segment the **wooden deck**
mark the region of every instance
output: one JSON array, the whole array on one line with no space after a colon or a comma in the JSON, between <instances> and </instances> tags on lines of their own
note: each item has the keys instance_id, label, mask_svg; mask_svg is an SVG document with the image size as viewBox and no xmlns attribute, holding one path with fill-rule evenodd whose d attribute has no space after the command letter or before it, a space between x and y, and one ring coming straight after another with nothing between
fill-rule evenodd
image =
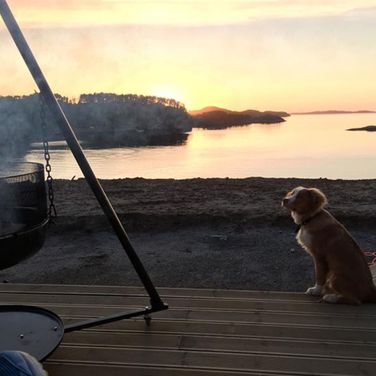
<instances>
[{"instance_id":1,"label":"wooden deck","mask_svg":"<svg viewBox=\"0 0 376 376\"><path fill-rule=\"evenodd\" d=\"M150 327L146 326L142 318L122 321L90 329L65 334L62 344L44 364L50 376L78 376L95 375L118 376L123 375L150 376L259 375L372 375L376 375L376 305L364 305L359 307L328 305L297 293L164 288L158 291L171 308L167 311L155 313ZM142 288L128 287L50 285L34 285L0 284L0 301L4 304L21 304L36 305L52 310L61 316L66 324L122 311L143 308L149 302Z\"/></svg>"}]
</instances>

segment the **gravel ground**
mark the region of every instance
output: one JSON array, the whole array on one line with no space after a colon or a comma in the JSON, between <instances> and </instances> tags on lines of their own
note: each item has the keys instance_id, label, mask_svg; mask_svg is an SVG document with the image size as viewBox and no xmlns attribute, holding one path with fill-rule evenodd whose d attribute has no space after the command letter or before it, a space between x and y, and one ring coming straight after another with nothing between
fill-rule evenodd
<instances>
[{"instance_id":1,"label":"gravel ground","mask_svg":"<svg viewBox=\"0 0 376 376\"><path fill-rule=\"evenodd\" d=\"M296 243L293 223L289 215L280 209L280 201L286 191L298 185L315 186L324 186L327 190L333 213L344 220L348 228L364 250L376 249L375 219L373 215L375 187L375 181L345 181L282 179L255 179L195 179L186 181L130 179L104 182L109 195L127 228L133 245L156 286L246 289L255 290L303 291L313 283L313 266L311 258ZM50 227L45 245L37 255L14 267L0 271L0 281L30 283L141 285L139 280L116 237L106 223L83 181L76 182L58 181L56 185L57 204L60 214L56 224Z\"/></svg>"},{"instance_id":2,"label":"gravel ground","mask_svg":"<svg viewBox=\"0 0 376 376\"><path fill-rule=\"evenodd\" d=\"M131 233L130 238L152 280L157 286L172 287L191 287L260 290L303 291L313 283L313 266L310 256L296 244L293 228L258 226L242 231L224 225L212 227L204 226L187 227L173 231ZM108 231L101 230L95 233L73 231L69 235L56 233L50 234L43 249L34 257L14 267L0 272L0 279L11 282L34 283L86 284L115 285L140 285L139 280L115 235ZM362 231L354 231L353 235L365 249L372 249L376 244L376 234Z\"/></svg>"}]
</instances>

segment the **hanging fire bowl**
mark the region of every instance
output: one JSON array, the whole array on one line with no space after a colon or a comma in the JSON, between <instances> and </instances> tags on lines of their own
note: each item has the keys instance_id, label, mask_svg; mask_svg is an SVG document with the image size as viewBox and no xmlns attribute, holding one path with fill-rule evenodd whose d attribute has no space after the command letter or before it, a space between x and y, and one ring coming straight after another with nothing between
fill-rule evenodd
<instances>
[{"instance_id":1,"label":"hanging fire bowl","mask_svg":"<svg viewBox=\"0 0 376 376\"><path fill-rule=\"evenodd\" d=\"M8 164L0 169L0 270L7 268L20 262L32 256L43 246L48 222L47 209L46 190L44 178L44 166L40 163L28 163Z\"/></svg>"}]
</instances>

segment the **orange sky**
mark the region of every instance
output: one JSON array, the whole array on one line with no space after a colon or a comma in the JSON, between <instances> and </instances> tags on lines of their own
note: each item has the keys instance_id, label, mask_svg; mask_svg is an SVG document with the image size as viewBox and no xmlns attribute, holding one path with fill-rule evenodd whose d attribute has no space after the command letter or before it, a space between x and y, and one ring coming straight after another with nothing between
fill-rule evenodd
<instances>
[{"instance_id":1,"label":"orange sky","mask_svg":"<svg viewBox=\"0 0 376 376\"><path fill-rule=\"evenodd\" d=\"M374 20L376 15L376 0L311 1L307 0L179 0L83 0L79 1L21 0L8 0L54 92L73 97L83 93L99 91L171 96L184 102L190 110L212 105L241 110L249 108L294 111L337 109L376 109L372 99L376 97L374 63L376 57ZM3 73L0 77L0 95L32 93L36 87L2 24L0 30L0 54Z\"/></svg>"}]
</instances>

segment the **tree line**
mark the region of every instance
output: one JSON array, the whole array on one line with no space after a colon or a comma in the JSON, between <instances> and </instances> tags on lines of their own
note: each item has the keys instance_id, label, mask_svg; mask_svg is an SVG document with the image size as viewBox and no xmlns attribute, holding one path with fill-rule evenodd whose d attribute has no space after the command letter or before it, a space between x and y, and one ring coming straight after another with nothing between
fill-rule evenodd
<instances>
[{"instance_id":1,"label":"tree line","mask_svg":"<svg viewBox=\"0 0 376 376\"><path fill-rule=\"evenodd\" d=\"M163 144L168 144L178 142L192 129L193 119L187 112L183 104L173 99L132 94L120 95L109 93L95 93L93 94L83 94L76 100L56 94L55 96L66 114L80 141L89 146L102 147L131 146ZM18 96L0 96L0 154L15 152L26 147L32 142L42 141L41 123L42 105L41 99L38 94ZM49 140L59 140L63 138L47 109L46 120Z\"/></svg>"}]
</instances>

